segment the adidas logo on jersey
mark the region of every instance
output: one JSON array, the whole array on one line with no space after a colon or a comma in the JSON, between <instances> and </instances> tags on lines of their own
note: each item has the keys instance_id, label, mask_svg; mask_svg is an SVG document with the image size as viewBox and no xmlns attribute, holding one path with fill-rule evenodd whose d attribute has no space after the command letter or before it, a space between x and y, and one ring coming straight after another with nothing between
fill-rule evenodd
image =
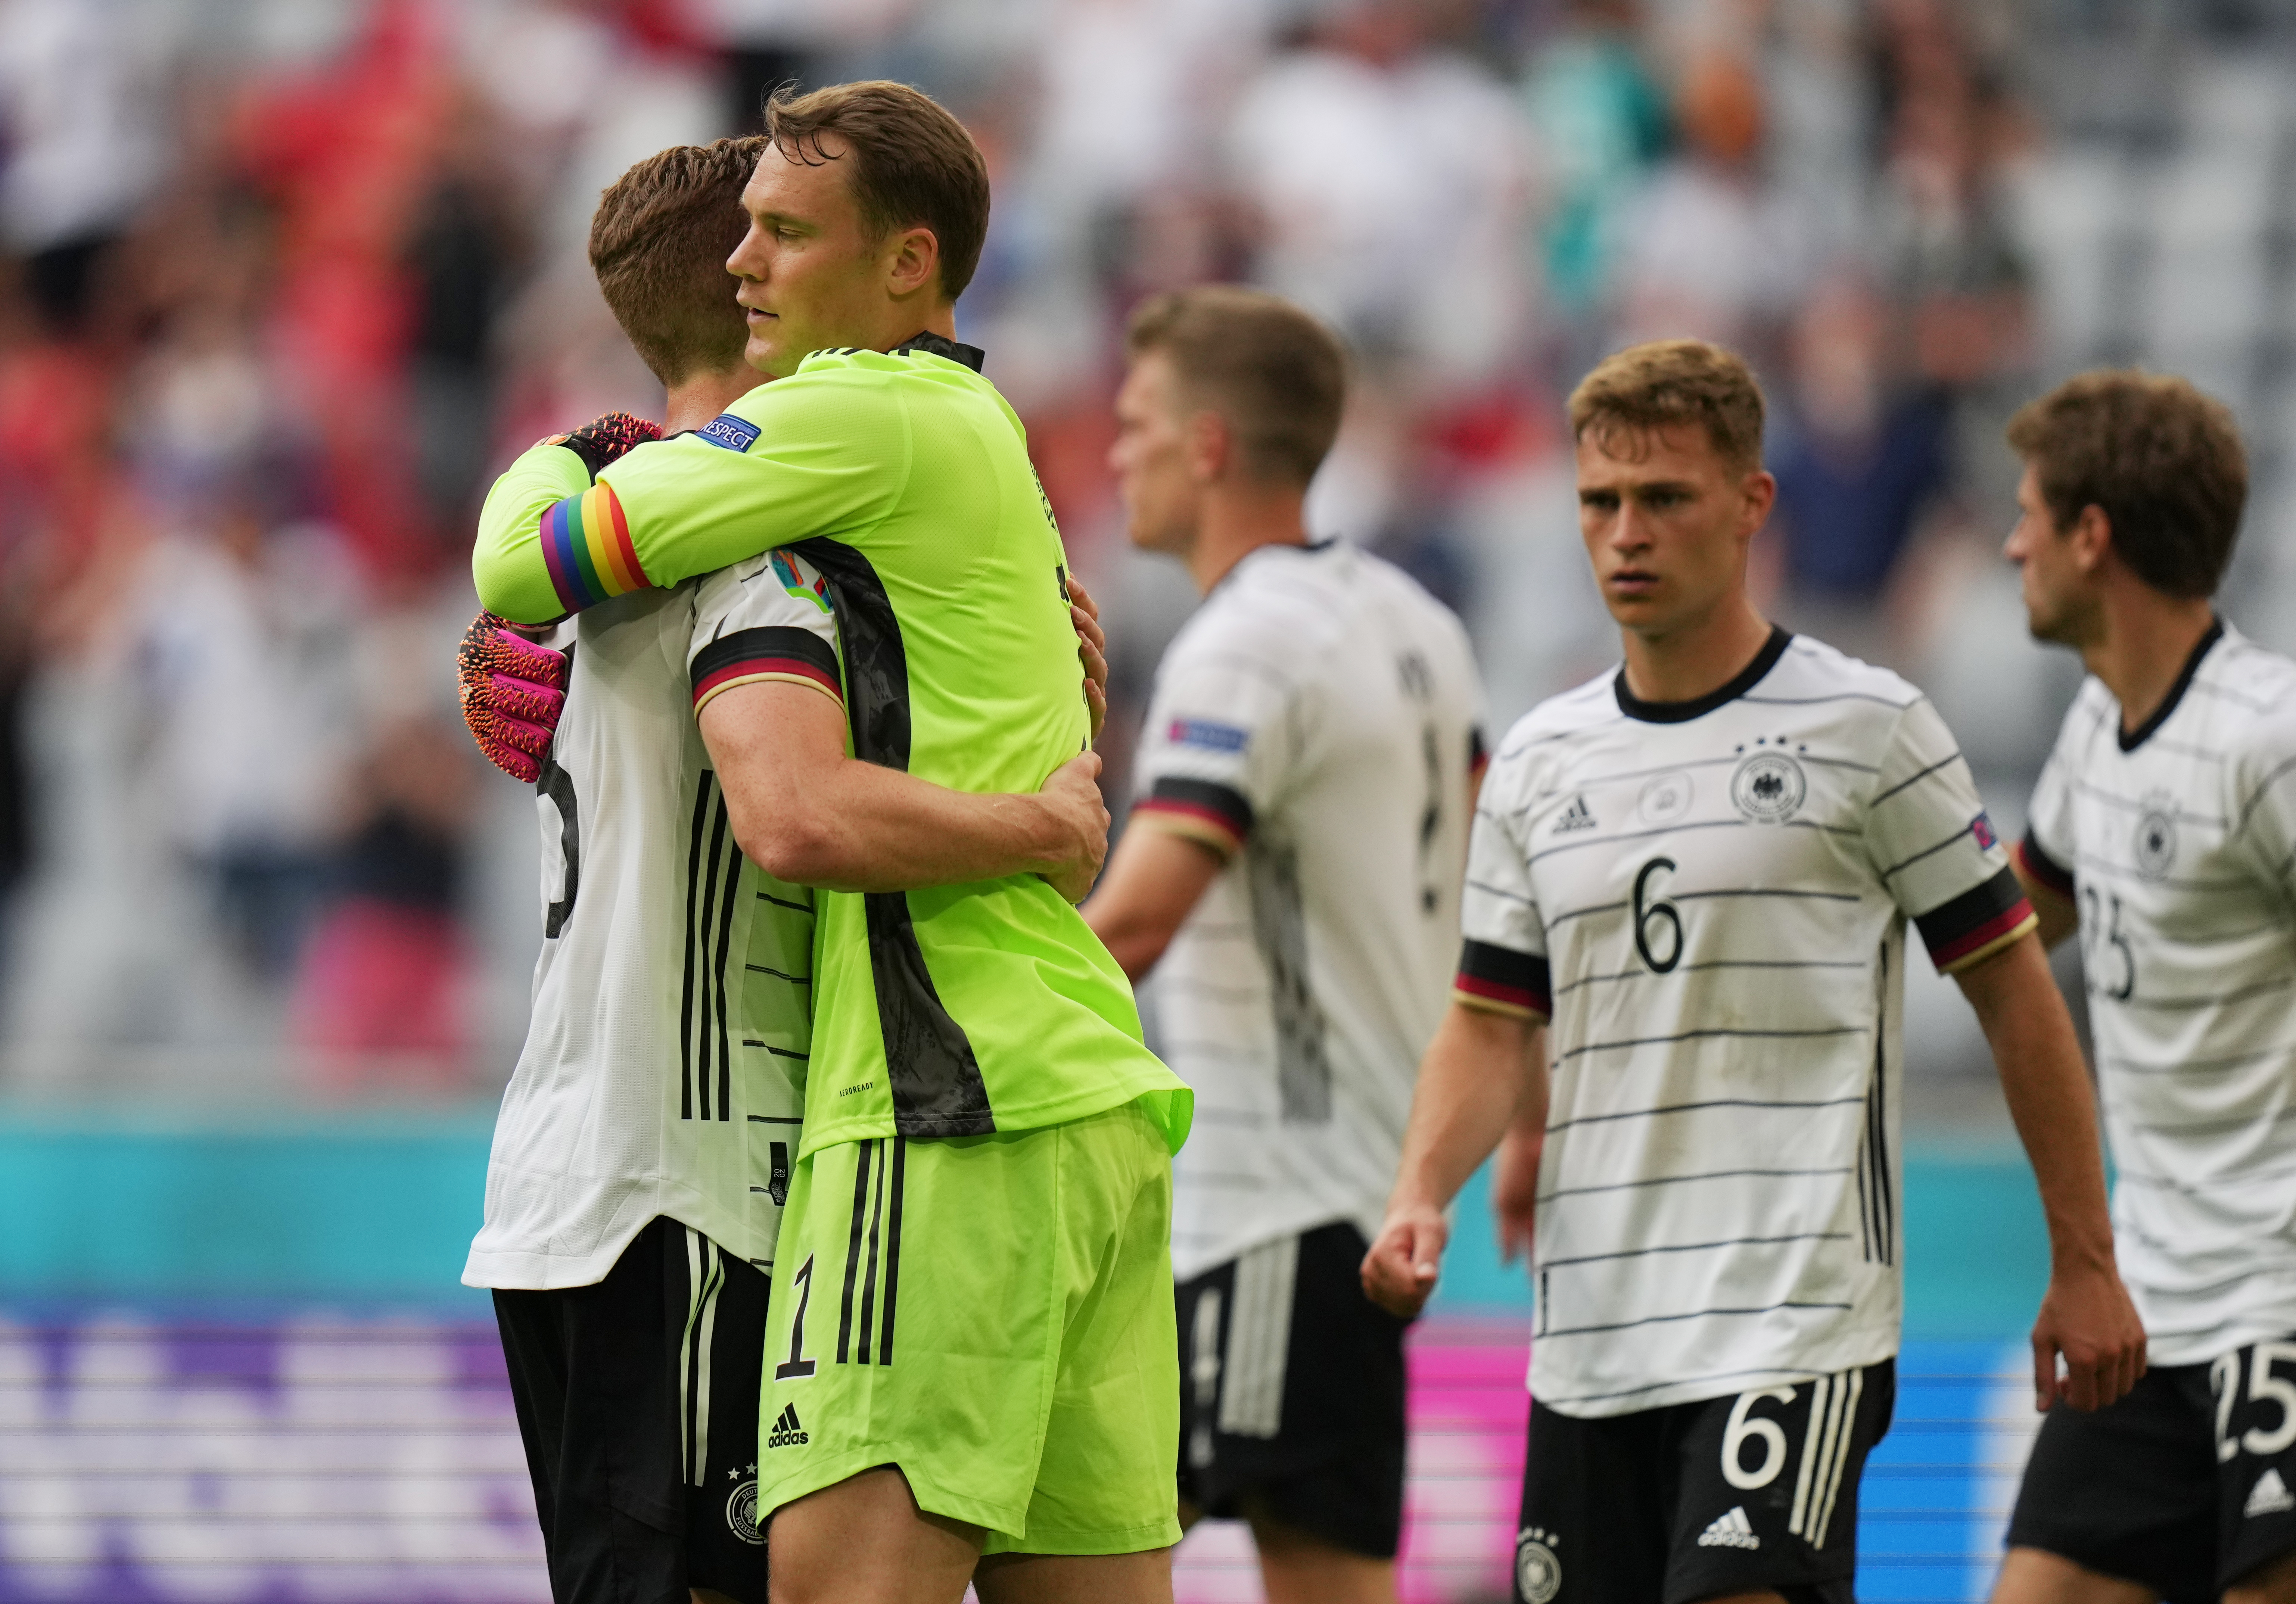
<instances>
[{"instance_id":1,"label":"adidas logo on jersey","mask_svg":"<svg viewBox=\"0 0 2296 1604\"><path fill-rule=\"evenodd\" d=\"M808 1434L804 1430L792 1404L785 1405L767 1438L765 1445L768 1449L803 1444L809 1441Z\"/></svg>"},{"instance_id":2,"label":"adidas logo on jersey","mask_svg":"<svg viewBox=\"0 0 2296 1604\"><path fill-rule=\"evenodd\" d=\"M2244 1507L2244 1518L2252 1518L2296 1510L2296 1495L2292 1495L2276 1468L2267 1468L2254 1484Z\"/></svg>"},{"instance_id":3,"label":"adidas logo on jersey","mask_svg":"<svg viewBox=\"0 0 2296 1604\"><path fill-rule=\"evenodd\" d=\"M1593 816L1582 794L1574 798L1570 806L1557 822L1553 833L1559 834L1598 828L1598 822Z\"/></svg>"},{"instance_id":4,"label":"adidas logo on jersey","mask_svg":"<svg viewBox=\"0 0 2296 1604\"><path fill-rule=\"evenodd\" d=\"M1742 1505L1735 1507L1710 1524L1698 1539L1699 1546L1757 1550L1761 1545Z\"/></svg>"}]
</instances>

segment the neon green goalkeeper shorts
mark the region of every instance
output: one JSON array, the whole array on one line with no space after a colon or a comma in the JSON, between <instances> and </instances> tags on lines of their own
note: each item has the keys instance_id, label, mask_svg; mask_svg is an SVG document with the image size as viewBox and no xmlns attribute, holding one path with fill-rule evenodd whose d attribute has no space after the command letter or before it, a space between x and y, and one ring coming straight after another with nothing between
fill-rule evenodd
<instances>
[{"instance_id":1,"label":"neon green goalkeeper shorts","mask_svg":"<svg viewBox=\"0 0 2296 1604\"><path fill-rule=\"evenodd\" d=\"M1176 1482L1179 1384L1169 1248L1170 1165L1165 1136L1136 1102L1063 1125L976 1138L865 1140L819 1150L797 1166L780 1232L768 1319L758 1470L758 1507L769 1510L875 1467L898 1466L922 1510L988 1530L986 1551L1104 1555L1160 1549L1177 1542Z\"/></svg>"}]
</instances>

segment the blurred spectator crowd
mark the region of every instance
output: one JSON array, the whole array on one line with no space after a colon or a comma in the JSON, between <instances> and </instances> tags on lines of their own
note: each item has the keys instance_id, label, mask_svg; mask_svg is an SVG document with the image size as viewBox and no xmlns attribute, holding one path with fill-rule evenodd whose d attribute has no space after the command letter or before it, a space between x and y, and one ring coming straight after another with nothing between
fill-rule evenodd
<instances>
[{"instance_id":1,"label":"blurred spectator crowd","mask_svg":"<svg viewBox=\"0 0 2296 1604\"><path fill-rule=\"evenodd\" d=\"M2049 129L2023 75L2043 34L2073 7L1930 0L0 0L0 1084L209 1084L452 1091L498 1081L513 1056L536 937L530 805L470 752L451 705L451 644L471 607L465 559L477 497L511 451L613 405L658 411L660 395L606 317L581 250L597 191L639 155L751 127L771 87L883 75L923 85L968 120L992 163L995 224L959 322L1021 414L1078 569L1103 591L1116 651L1112 787L1159 650L1192 600L1177 575L1128 559L1103 464L1124 315L1144 294L1203 279L1250 279L1300 299L1342 331L1359 364L1351 416L1310 504L1316 528L1390 553L1468 616L1489 677L1494 725L1611 659L1613 644L1578 553L1562 398L1591 360L1631 340L1690 333L1733 344L1766 376L1781 502L1763 591L1781 618L1920 677L2011 513L1999 425L2046 366L2013 197Z\"/></svg>"}]
</instances>

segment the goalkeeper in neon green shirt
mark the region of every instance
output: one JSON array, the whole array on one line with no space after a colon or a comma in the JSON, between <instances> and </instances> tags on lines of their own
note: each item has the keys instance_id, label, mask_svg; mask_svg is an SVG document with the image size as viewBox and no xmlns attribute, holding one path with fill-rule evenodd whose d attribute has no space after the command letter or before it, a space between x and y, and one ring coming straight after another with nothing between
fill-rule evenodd
<instances>
[{"instance_id":1,"label":"goalkeeper in neon green shirt","mask_svg":"<svg viewBox=\"0 0 2296 1604\"><path fill-rule=\"evenodd\" d=\"M1191 1094L1144 1046L1128 983L1060 890L1037 877L935 886L931 850L873 806L886 768L971 793L1029 792L1087 743L1062 549L1011 409L979 373L980 353L954 341L954 301L976 264L988 210L985 168L964 128L923 94L894 84L854 84L774 103L767 148L742 199L752 226L734 257L753 366L773 377L699 431L635 447L593 475L577 452L545 443L517 461L488 496L473 567L483 605L532 624L790 545L827 578L841 628L845 709L796 675L733 686L704 708L702 724L743 851L774 874L840 894L821 898L805 1135L775 1254L758 1478L779 1598L956 1600L971 1578L982 1594L1168 1600L1178 1393L1168 1255L1169 1156L1185 1136Z\"/></svg>"}]
</instances>

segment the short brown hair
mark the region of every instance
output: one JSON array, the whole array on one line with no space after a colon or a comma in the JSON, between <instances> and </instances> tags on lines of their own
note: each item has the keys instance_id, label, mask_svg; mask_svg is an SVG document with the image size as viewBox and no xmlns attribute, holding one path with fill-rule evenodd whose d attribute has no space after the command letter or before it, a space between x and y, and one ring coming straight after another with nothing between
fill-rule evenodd
<instances>
[{"instance_id":1,"label":"short brown hair","mask_svg":"<svg viewBox=\"0 0 2296 1604\"><path fill-rule=\"evenodd\" d=\"M1765 413L1762 393L1748 364L1734 352L1699 340L1679 339L1645 342L1622 349L1602 361L1582 379L1568 400L1574 440L1595 430L1598 442L1617 430L1638 433L1688 424L1703 427L1716 453L1748 472L1760 467Z\"/></svg>"},{"instance_id":2,"label":"short brown hair","mask_svg":"<svg viewBox=\"0 0 2296 1604\"><path fill-rule=\"evenodd\" d=\"M786 86L766 103L767 139L789 160L816 165L828 159L819 143L826 134L842 140L851 154L849 186L866 224L880 235L920 225L932 231L939 246L939 272L943 295L952 303L964 292L977 269L988 227L991 195L985 160L970 134L953 115L917 88L888 80L867 80L828 86L800 95Z\"/></svg>"},{"instance_id":3,"label":"short brown hair","mask_svg":"<svg viewBox=\"0 0 2296 1604\"><path fill-rule=\"evenodd\" d=\"M2086 506L2097 505L2109 520L2112 548L2144 584L2175 597L2199 598L2213 595L2231 555L2247 493L2247 464L2231 410L2181 378L2132 370L2096 370L2076 376L2017 411L2006 427L2007 442L2033 469L2042 497L2060 530L2077 521Z\"/></svg>"},{"instance_id":4,"label":"short brown hair","mask_svg":"<svg viewBox=\"0 0 2296 1604\"><path fill-rule=\"evenodd\" d=\"M1331 331L1307 312L1275 295L1235 286L1210 284L1153 296L1135 312L1128 330L1127 350L1136 359L1152 350L1166 354L1183 386L1225 418L1238 440L1244 471L1254 478L1309 482L1337 437L1344 405L1348 368L1344 350Z\"/></svg>"},{"instance_id":5,"label":"short brown hair","mask_svg":"<svg viewBox=\"0 0 2296 1604\"><path fill-rule=\"evenodd\" d=\"M740 366L748 338L744 317L734 298L738 285L725 264L748 227L739 197L767 142L759 135L668 148L635 165L603 192L592 223L587 250L598 283L618 323L648 366L668 386L695 373Z\"/></svg>"}]
</instances>

